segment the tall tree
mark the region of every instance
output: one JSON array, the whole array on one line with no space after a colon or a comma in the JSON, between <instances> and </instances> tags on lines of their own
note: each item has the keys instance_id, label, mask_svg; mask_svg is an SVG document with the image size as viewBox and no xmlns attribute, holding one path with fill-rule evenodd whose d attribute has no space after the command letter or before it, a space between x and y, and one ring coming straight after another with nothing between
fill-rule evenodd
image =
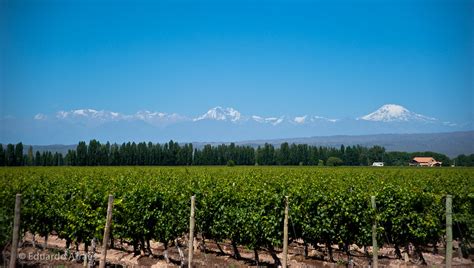
<instances>
[{"instance_id":1,"label":"tall tree","mask_svg":"<svg viewBox=\"0 0 474 268\"><path fill-rule=\"evenodd\" d=\"M27 159L26 163L28 166L32 166L34 163L33 147L30 145L28 149Z\"/></svg>"},{"instance_id":2,"label":"tall tree","mask_svg":"<svg viewBox=\"0 0 474 268\"><path fill-rule=\"evenodd\" d=\"M85 142L84 141L80 141L78 145L76 150L77 158L77 165L82 166L86 166L88 163L87 146Z\"/></svg>"},{"instance_id":3,"label":"tall tree","mask_svg":"<svg viewBox=\"0 0 474 268\"><path fill-rule=\"evenodd\" d=\"M115 144L111 145L110 154L110 165L116 166L121 165L121 158L120 154L119 147L118 145L114 143Z\"/></svg>"},{"instance_id":4,"label":"tall tree","mask_svg":"<svg viewBox=\"0 0 474 268\"><path fill-rule=\"evenodd\" d=\"M286 142L285 142L280 145L280 149L278 151L278 156L277 161L279 165L289 165L290 163L290 153L289 144Z\"/></svg>"},{"instance_id":5,"label":"tall tree","mask_svg":"<svg viewBox=\"0 0 474 268\"><path fill-rule=\"evenodd\" d=\"M368 150L368 165L372 165L370 164L374 162L384 161L383 156L384 158L385 149L384 147L378 146L377 145L372 147Z\"/></svg>"},{"instance_id":6,"label":"tall tree","mask_svg":"<svg viewBox=\"0 0 474 268\"><path fill-rule=\"evenodd\" d=\"M16 164L15 150L15 146L13 144L9 144L7 145L6 154L6 160L7 166L15 166Z\"/></svg>"},{"instance_id":7,"label":"tall tree","mask_svg":"<svg viewBox=\"0 0 474 268\"><path fill-rule=\"evenodd\" d=\"M35 158L35 166L41 166L42 164L42 157L40 152L38 151L36 151Z\"/></svg>"},{"instance_id":8,"label":"tall tree","mask_svg":"<svg viewBox=\"0 0 474 268\"><path fill-rule=\"evenodd\" d=\"M462 154L460 155L454 159L453 164L457 166L474 166L474 154L466 155Z\"/></svg>"},{"instance_id":9,"label":"tall tree","mask_svg":"<svg viewBox=\"0 0 474 268\"><path fill-rule=\"evenodd\" d=\"M15 149L15 159L16 157L15 164L17 166L22 166L24 163L23 146L24 145L20 142L16 144Z\"/></svg>"},{"instance_id":10,"label":"tall tree","mask_svg":"<svg viewBox=\"0 0 474 268\"><path fill-rule=\"evenodd\" d=\"M145 142L139 142L137 146L137 164L140 165L144 165L146 164L147 154L147 146Z\"/></svg>"},{"instance_id":11,"label":"tall tree","mask_svg":"<svg viewBox=\"0 0 474 268\"><path fill-rule=\"evenodd\" d=\"M92 140L90 140L87 150L87 155L88 165L91 166L95 166L99 165L100 155L100 151L101 143L94 139Z\"/></svg>"},{"instance_id":12,"label":"tall tree","mask_svg":"<svg viewBox=\"0 0 474 268\"><path fill-rule=\"evenodd\" d=\"M5 166L6 164L5 150L4 149L3 144L0 144L0 166Z\"/></svg>"},{"instance_id":13,"label":"tall tree","mask_svg":"<svg viewBox=\"0 0 474 268\"><path fill-rule=\"evenodd\" d=\"M64 158L64 164L69 166L73 166L77 165L77 158L76 151L74 150L68 150L68 151L65 157Z\"/></svg>"}]
</instances>

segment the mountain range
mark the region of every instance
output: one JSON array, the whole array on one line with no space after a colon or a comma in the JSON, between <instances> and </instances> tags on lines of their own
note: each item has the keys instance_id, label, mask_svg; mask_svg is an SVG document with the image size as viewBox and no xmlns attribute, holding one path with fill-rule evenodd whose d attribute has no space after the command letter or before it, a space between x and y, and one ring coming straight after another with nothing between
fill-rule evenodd
<instances>
[{"instance_id":1,"label":"mountain range","mask_svg":"<svg viewBox=\"0 0 474 268\"><path fill-rule=\"evenodd\" d=\"M442 153L450 157L455 157L461 154L470 154L474 153L474 131L469 131L465 132L433 133L407 134L387 134L367 135L349 136L345 135L331 136L324 136L300 138L277 139L271 140L256 140L235 142L238 145L248 145L254 147L260 146L267 143L277 146L284 142L299 144L307 144L326 147L334 147L338 148L342 144L346 146L360 145L369 147L376 145L385 147L387 151L419 152L430 151ZM76 149L77 144L69 145L33 145L33 150L59 152L64 154L71 149ZM201 148L208 143L215 146L223 143L220 142L193 142L194 148ZM29 145L23 147L26 155Z\"/></svg>"},{"instance_id":2,"label":"mountain range","mask_svg":"<svg viewBox=\"0 0 474 268\"><path fill-rule=\"evenodd\" d=\"M193 117L185 116L174 113L170 114L161 112L143 111L139 111L134 114L128 115L110 111L89 109L80 109L68 111L58 111L54 117L56 120L73 121L85 121L99 123L118 121L129 121L140 120L156 126L168 125L173 123L186 122L196 122L208 120L215 121L239 123L248 122L256 122L264 124L278 125L283 123L304 124L308 124L318 122L330 122L335 123L342 119L332 119L321 116L313 115L303 115L291 117L283 115L267 117L263 117L258 115L244 115L233 108L217 106L209 110L204 114ZM369 114L354 119L359 120L378 122L407 122L412 121L437 123L437 119L412 112L402 106L394 104L386 104ZM34 120L40 120L45 121L52 117L39 113L34 116ZM442 122L446 125L450 122Z\"/></svg>"},{"instance_id":3,"label":"mountain range","mask_svg":"<svg viewBox=\"0 0 474 268\"><path fill-rule=\"evenodd\" d=\"M224 142L250 140L270 140L284 138L288 139L306 137L344 135L405 134L450 132L469 131L473 130L473 123L446 122L432 117L415 113L400 105L392 104L387 104L382 106L374 112L356 117L333 118L317 115L283 115L267 116L244 114L234 108L217 106L200 115L192 116L187 116L176 113L167 113L151 111L139 111L133 114L125 114L112 111L89 109L80 109L65 111L60 111L51 115L40 113L31 118L17 118L7 117L0 119L1 126L0 141L4 143L21 141L27 144L73 144L80 140L97 139L103 141L119 142L130 141L144 141L163 142L171 139L184 142Z\"/></svg>"}]
</instances>

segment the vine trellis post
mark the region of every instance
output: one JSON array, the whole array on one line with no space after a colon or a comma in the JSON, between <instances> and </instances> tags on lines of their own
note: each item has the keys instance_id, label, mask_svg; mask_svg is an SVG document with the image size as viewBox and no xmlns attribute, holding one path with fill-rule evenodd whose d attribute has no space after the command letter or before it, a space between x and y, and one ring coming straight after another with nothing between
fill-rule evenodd
<instances>
[{"instance_id":1,"label":"vine trellis post","mask_svg":"<svg viewBox=\"0 0 474 268\"><path fill-rule=\"evenodd\" d=\"M193 255L194 245L193 247L194 238L195 218L195 196L194 194L191 198L191 204L190 221L189 232L188 251L188 267L190 268L192 267Z\"/></svg>"},{"instance_id":2,"label":"vine trellis post","mask_svg":"<svg viewBox=\"0 0 474 268\"><path fill-rule=\"evenodd\" d=\"M113 208L114 196L113 195L109 195L108 200L107 214L106 223L104 231L104 234L102 248L102 254L101 259L99 264L99 268L104 268L106 263L107 246L109 239L110 231L112 220L112 212Z\"/></svg>"},{"instance_id":3,"label":"vine trellis post","mask_svg":"<svg viewBox=\"0 0 474 268\"><path fill-rule=\"evenodd\" d=\"M377 235L377 221L375 216L372 227L372 251L373 255L372 266L374 268L378 268L378 254ZM371 196L371 205L373 210L375 211L376 209L376 201L375 196Z\"/></svg>"},{"instance_id":4,"label":"vine trellis post","mask_svg":"<svg viewBox=\"0 0 474 268\"><path fill-rule=\"evenodd\" d=\"M283 253L282 268L287 268L287 264L288 246L288 196L285 196L285 205L284 218L283 243Z\"/></svg>"},{"instance_id":5,"label":"vine trellis post","mask_svg":"<svg viewBox=\"0 0 474 268\"><path fill-rule=\"evenodd\" d=\"M453 243L452 226L452 196L447 194L446 199L446 258L445 262L446 264L446 268L451 268L452 266Z\"/></svg>"},{"instance_id":6,"label":"vine trellis post","mask_svg":"<svg viewBox=\"0 0 474 268\"><path fill-rule=\"evenodd\" d=\"M16 266L16 262L18 251L19 234L20 222L21 199L22 194L16 194L15 205L14 218L14 222L12 240L11 251L9 268L15 268Z\"/></svg>"}]
</instances>

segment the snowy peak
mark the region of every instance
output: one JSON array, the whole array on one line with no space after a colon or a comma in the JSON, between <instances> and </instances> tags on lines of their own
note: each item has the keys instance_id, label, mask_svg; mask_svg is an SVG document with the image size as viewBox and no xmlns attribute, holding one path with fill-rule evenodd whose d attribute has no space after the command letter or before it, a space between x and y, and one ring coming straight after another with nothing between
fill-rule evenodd
<instances>
[{"instance_id":1,"label":"snowy peak","mask_svg":"<svg viewBox=\"0 0 474 268\"><path fill-rule=\"evenodd\" d=\"M102 110L98 111L93 109L76 109L78 110L64 111L60 111L56 114L56 118L61 119L67 119L80 118L87 119L108 120L117 120L122 119L122 115L118 113Z\"/></svg>"},{"instance_id":2,"label":"snowy peak","mask_svg":"<svg viewBox=\"0 0 474 268\"><path fill-rule=\"evenodd\" d=\"M293 118L292 123L299 124L317 123L320 122L330 122L334 123L338 121L338 119L332 119L320 116L315 116L317 115L311 116L306 115L302 116L298 116Z\"/></svg>"},{"instance_id":3,"label":"snowy peak","mask_svg":"<svg viewBox=\"0 0 474 268\"><path fill-rule=\"evenodd\" d=\"M180 115L176 113L171 113L171 114L160 112L155 112L144 110L146 111L139 111L130 117L146 121L151 120L170 120L175 121L184 120L187 118L184 116ZM131 116L126 116L129 117Z\"/></svg>"},{"instance_id":4,"label":"snowy peak","mask_svg":"<svg viewBox=\"0 0 474 268\"><path fill-rule=\"evenodd\" d=\"M175 113L168 113L146 110L142 110L132 114L126 114L112 111L89 109L80 109L65 111L60 111L53 115L37 114L32 118L38 122L59 120L74 123L80 123L86 125L99 125L110 122L135 121L140 121L155 126L163 127L177 123L187 122L214 121L221 123L232 123L243 125L252 122L263 125L292 127L293 126L304 126L308 128L325 127L335 127L341 125L340 122L348 122L344 119L333 119L321 116L308 114L298 115L265 116L255 115L248 115L242 114L233 108L229 107L216 106L200 116L185 116ZM375 111L369 114L356 118L361 126L366 122L373 122L388 123L386 125L392 125L389 123L428 123L431 125L442 124L443 126L454 127L457 125L451 122L442 122L436 119L412 112L402 106L394 104L385 104Z\"/></svg>"},{"instance_id":5,"label":"snowy peak","mask_svg":"<svg viewBox=\"0 0 474 268\"><path fill-rule=\"evenodd\" d=\"M204 114L192 120L194 121L207 120L228 121L235 122L240 120L241 118L241 113L238 111L232 108L228 107L224 108L220 106L218 106L211 109Z\"/></svg>"},{"instance_id":6,"label":"snowy peak","mask_svg":"<svg viewBox=\"0 0 474 268\"><path fill-rule=\"evenodd\" d=\"M164 126L170 124L189 120L187 117L180 115L176 113L172 113L170 114L161 112L157 112L145 110L146 111L140 111L132 115L130 115L124 116L124 119L133 120L139 120L143 121L152 125L160 126Z\"/></svg>"},{"instance_id":7,"label":"snowy peak","mask_svg":"<svg viewBox=\"0 0 474 268\"><path fill-rule=\"evenodd\" d=\"M64 111L60 111L56 113L56 119L69 121L74 122L88 122L101 123L117 121L132 121L137 120L146 122L155 125L161 125L181 121L187 120L187 118L178 114L174 113L170 114L159 112L155 112L146 110L142 111L139 111L134 114L124 114L116 112L103 110L85 109L78 109L76 110ZM42 114L37 114L33 119L39 120L43 120L47 118L47 116Z\"/></svg>"},{"instance_id":8,"label":"snowy peak","mask_svg":"<svg viewBox=\"0 0 474 268\"><path fill-rule=\"evenodd\" d=\"M303 116L299 116L294 118L293 121L298 124L304 124L306 121L308 117L309 116L305 115Z\"/></svg>"},{"instance_id":9,"label":"snowy peak","mask_svg":"<svg viewBox=\"0 0 474 268\"><path fill-rule=\"evenodd\" d=\"M422 121L426 122L435 121L436 119L415 113L410 111L404 107L399 105L393 104L386 104L381 107L374 112L358 118L364 120L368 121L385 122L399 122L418 121Z\"/></svg>"},{"instance_id":10,"label":"snowy peak","mask_svg":"<svg viewBox=\"0 0 474 268\"><path fill-rule=\"evenodd\" d=\"M251 118L255 121L259 123L266 124L270 124L274 126L275 126L283 122L285 118L284 116L276 117L263 117L255 115L254 114Z\"/></svg>"}]
</instances>

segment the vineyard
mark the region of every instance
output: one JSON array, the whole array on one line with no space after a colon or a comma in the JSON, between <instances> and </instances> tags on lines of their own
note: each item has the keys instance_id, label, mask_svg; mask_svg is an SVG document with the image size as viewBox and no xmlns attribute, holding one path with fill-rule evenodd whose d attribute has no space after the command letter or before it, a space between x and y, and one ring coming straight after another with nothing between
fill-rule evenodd
<instances>
[{"instance_id":1,"label":"vineyard","mask_svg":"<svg viewBox=\"0 0 474 268\"><path fill-rule=\"evenodd\" d=\"M322 245L328 249L325 258L333 261L332 244L349 253L349 246L354 244L362 247L371 245L372 222L376 221L379 246L389 245L395 248L397 256L410 244L417 252L443 243L445 231L445 196L450 193L453 197L453 236L459 243L464 254L468 255L474 242L474 169L464 168L443 168L433 169L411 168L328 168L303 167L48 167L0 168L0 243L3 248L10 240L16 193L22 193L21 233L31 233L46 237L53 234L66 241L68 246L83 243L88 247L94 238L102 240L106 217L108 194L115 196L111 238L129 244L137 254L150 251L150 241L162 242L167 247L186 235L189 229L190 197L195 194L196 206L196 235L211 241L227 241L233 246L235 258L239 255L237 245L253 250L263 250L274 256L277 262L276 253L282 246L285 195L289 201L289 241L299 241L306 247L318 248ZM371 196L375 196L377 209L372 209L370 204Z\"/></svg>"}]
</instances>

